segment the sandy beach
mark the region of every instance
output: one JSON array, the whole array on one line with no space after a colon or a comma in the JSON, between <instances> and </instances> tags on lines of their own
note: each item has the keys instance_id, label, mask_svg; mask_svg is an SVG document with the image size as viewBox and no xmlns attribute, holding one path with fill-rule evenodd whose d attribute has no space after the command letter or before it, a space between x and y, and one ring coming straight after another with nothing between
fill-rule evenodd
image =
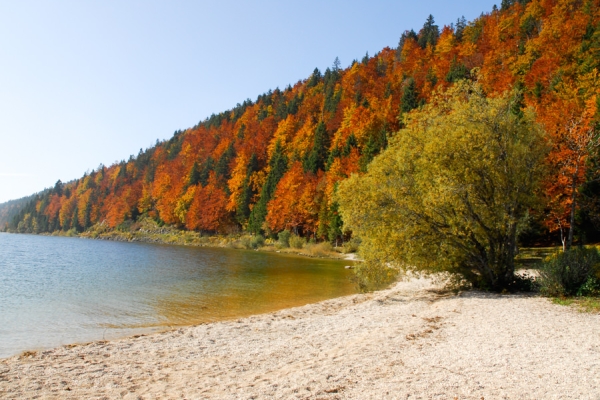
<instances>
[{"instance_id":1,"label":"sandy beach","mask_svg":"<svg viewBox=\"0 0 600 400\"><path fill-rule=\"evenodd\" d=\"M472 291L456 295L442 291L429 279L414 279L398 283L389 289L365 295L355 295L242 319L184 328L167 332L112 341L62 347L0 360L0 398L51 398L62 399L97 398L154 399L158 398L215 399L531 399L600 399L600 315L581 313L572 308L556 305L543 298L525 295L498 295Z\"/></svg>"}]
</instances>

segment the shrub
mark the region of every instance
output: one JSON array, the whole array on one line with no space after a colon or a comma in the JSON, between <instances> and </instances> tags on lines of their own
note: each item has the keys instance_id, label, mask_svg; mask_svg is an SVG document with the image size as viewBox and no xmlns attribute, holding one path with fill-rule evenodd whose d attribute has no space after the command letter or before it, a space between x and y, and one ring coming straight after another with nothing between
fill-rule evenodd
<instances>
[{"instance_id":1,"label":"shrub","mask_svg":"<svg viewBox=\"0 0 600 400\"><path fill-rule=\"evenodd\" d=\"M256 249L263 246L265 242L265 238L262 235L258 234L260 235L250 236L244 236L240 239L240 243L243 248L248 249Z\"/></svg>"},{"instance_id":2,"label":"shrub","mask_svg":"<svg viewBox=\"0 0 600 400\"><path fill-rule=\"evenodd\" d=\"M392 283L397 279L399 272L397 269L392 268L385 264L378 264L371 262L362 262L355 264L354 273L355 271L354 281L359 291L364 293L380 289Z\"/></svg>"},{"instance_id":3,"label":"shrub","mask_svg":"<svg viewBox=\"0 0 600 400\"><path fill-rule=\"evenodd\" d=\"M359 238L354 237L349 240L349 241L344 243L342 246L342 251L344 254L353 253L357 252L361 241Z\"/></svg>"},{"instance_id":4,"label":"shrub","mask_svg":"<svg viewBox=\"0 0 600 400\"><path fill-rule=\"evenodd\" d=\"M580 287L577 293L577 296L587 296L585 297L594 296L600 296L600 280L596 277L589 277L587 281Z\"/></svg>"},{"instance_id":5,"label":"shrub","mask_svg":"<svg viewBox=\"0 0 600 400\"><path fill-rule=\"evenodd\" d=\"M301 249L306 243L306 239L302 237L295 235L291 235L289 239L289 244L292 248Z\"/></svg>"},{"instance_id":6,"label":"shrub","mask_svg":"<svg viewBox=\"0 0 600 400\"><path fill-rule=\"evenodd\" d=\"M541 293L548 296L561 296L588 295L598 291L599 287L599 283L595 274L600 268L600 254L597 249L593 248L588 249L583 247L574 249L554 255L543 262L541 266L539 280Z\"/></svg>"},{"instance_id":7,"label":"shrub","mask_svg":"<svg viewBox=\"0 0 600 400\"><path fill-rule=\"evenodd\" d=\"M74 228L72 228L68 230L65 235L69 237L72 237L77 236L77 230Z\"/></svg>"},{"instance_id":8,"label":"shrub","mask_svg":"<svg viewBox=\"0 0 600 400\"><path fill-rule=\"evenodd\" d=\"M290 238L291 234L289 230L286 229L286 230L279 232L278 237L279 244L283 247L290 247Z\"/></svg>"},{"instance_id":9,"label":"shrub","mask_svg":"<svg viewBox=\"0 0 600 400\"><path fill-rule=\"evenodd\" d=\"M333 251L333 249L332 245L328 242L317 243L319 244L310 243L305 246L306 251L309 255L322 257L327 256Z\"/></svg>"},{"instance_id":10,"label":"shrub","mask_svg":"<svg viewBox=\"0 0 600 400\"><path fill-rule=\"evenodd\" d=\"M261 235L260 234L253 236L253 237L251 241L251 245L253 249L256 249L260 247L264 246L265 242L265 238Z\"/></svg>"},{"instance_id":11,"label":"shrub","mask_svg":"<svg viewBox=\"0 0 600 400\"><path fill-rule=\"evenodd\" d=\"M242 248L247 249L251 249L252 247L251 243L252 239L250 236L242 236L239 241L239 246L240 244ZM233 241L234 245L232 246L237 247L237 244L234 242Z\"/></svg>"}]
</instances>

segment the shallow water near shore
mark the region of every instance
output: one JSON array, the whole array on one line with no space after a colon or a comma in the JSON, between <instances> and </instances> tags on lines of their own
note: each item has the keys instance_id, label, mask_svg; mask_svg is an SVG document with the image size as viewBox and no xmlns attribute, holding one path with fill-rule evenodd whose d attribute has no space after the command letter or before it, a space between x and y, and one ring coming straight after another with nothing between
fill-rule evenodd
<instances>
[{"instance_id":1,"label":"shallow water near shore","mask_svg":"<svg viewBox=\"0 0 600 400\"><path fill-rule=\"evenodd\" d=\"M252 251L101 241L72 238L6 234L0 233L0 357L7 357L26 350L37 350L72 343L114 338L139 333L155 331L175 326L217 321L277 310L355 293L355 289L350 279L352 273L344 268L348 261L307 258Z\"/></svg>"}]
</instances>

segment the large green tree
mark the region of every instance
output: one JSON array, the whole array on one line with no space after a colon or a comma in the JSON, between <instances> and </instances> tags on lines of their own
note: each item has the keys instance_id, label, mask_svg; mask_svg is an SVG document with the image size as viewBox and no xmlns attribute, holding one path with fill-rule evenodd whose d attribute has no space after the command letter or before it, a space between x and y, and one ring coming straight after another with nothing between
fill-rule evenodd
<instances>
[{"instance_id":1,"label":"large green tree","mask_svg":"<svg viewBox=\"0 0 600 400\"><path fill-rule=\"evenodd\" d=\"M461 81L446 92L435 94L430 104L405 116L406 127L395 135L388 148L370 164L366 174L353 176L339 185L338 199L345 225L363 240L361 251L366 263L365 268L373 270L384 269L388 266L432 272L446 271L460 275L478 287L500 290L510 287L514 281L514 261L519 231L529 211L538 204L538 187L543 174L542 164L547 149L541 128L534 121L534 115L528 110L521 114L514 113L514 92L497 98L487 98L478 84Z\"/></svg>"}]
</instances>

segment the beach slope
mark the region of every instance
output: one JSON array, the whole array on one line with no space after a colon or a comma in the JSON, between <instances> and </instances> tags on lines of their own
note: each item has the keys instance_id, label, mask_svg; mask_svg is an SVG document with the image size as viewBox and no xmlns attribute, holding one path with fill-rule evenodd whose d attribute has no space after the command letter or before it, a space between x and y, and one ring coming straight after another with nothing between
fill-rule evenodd
<instances>
[{"instance_id":1,"label":"beach slope","mask_svg":"<svg viewBox=\"0 0 600 400\"><path fill-rule=\"evenodd\" d=\"M580 313L572 308L555 305L543 298L524 295L498 295L473 291L455 295L443 292L428 279L413 279L376 293L350 296L249 318L184 328L167 332L112 341L62 347L0 360L0 398L123 398L127 399L188 398L379 399L434 398L447 399L600 399L600 315Z\"/></svg>"}]
</instances>

